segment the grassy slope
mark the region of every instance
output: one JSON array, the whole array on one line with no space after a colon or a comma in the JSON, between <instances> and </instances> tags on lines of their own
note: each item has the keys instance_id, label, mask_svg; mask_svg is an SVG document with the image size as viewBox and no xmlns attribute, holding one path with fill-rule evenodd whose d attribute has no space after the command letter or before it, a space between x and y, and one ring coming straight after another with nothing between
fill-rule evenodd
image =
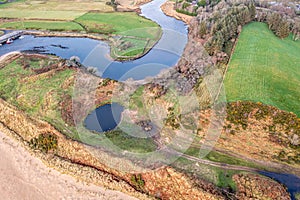
<instances>
[{"instance_id":1,"label":"grassy slope","mask_svg":"<svg viewBox=\"0 0 300 200\"><path fill-rule=\"evenodd\" d=\"M228 101L246 100L250 100L275 106L281 109L293 112L300 116L300 106L299 102L300 96L300 92L299 88L300 82L300 58L299 54L300 50L300 41L295 42L289 37L283 40L276 37L268 28L266 24L255 22L249 24L244 27L240 37L228 69L225 80L225 85Z\"/></svg>"},{"instance_id":2,"label":"grassy slope","mask_svg":"<svg viewBox=\"0 0 300 200\"><path fill-rule=\"evenodd\" d=\"M19 58L0 70L0 97L24 111L31 116L47 121L53 125L57 129L68 136L72 138L94 146L106 146L109 150L112 143L123 149L133 152L150 152L155 150L156 146L152 139L134 138L119 130L112 131L105 133L106 137L102 134L96 134L87 130L82 126L77 127L67 126L62 117L60 104L65 96L66 95L73 96L73 84L66 86L66 82L72 79L76 72L72 69L54 70L40 74L36 74L33 70L44 66L48 66L48 62L57 63L57 60L30 58L26 58L27 62L30 66L28 68L24 69L21 62L22 58Z\"/></svg>"},{"instance_id":3,"label":"grassy slope","mask_svg":"<svg viewBox=\"0 0 300 200\"><path fill-rule=\"evenodd\" d=\"M45 108L43 107L46 102L46 96L51 94L51 98L56 99L55 103L61 101L61 95L72 92L71 88L66 89L62 89L61 87L65 80L72 75L74 71L68 69L54 73L50 78L46 76L40 75L36 75L31 69L40 68L40 65L45 62L38 61L30 61L30 67L29 69L25 69L20 65L18 61L13 61L12 63L0 70L0 96L5 99L5 100L14 104L26 111L32 115L44 114ZM51 113L48 117L59 117L58 105L52 105L51 110L52 112L46 112L47 114ZM51 115L54 113L56 115Z\"/></svg>"}]
</instances>

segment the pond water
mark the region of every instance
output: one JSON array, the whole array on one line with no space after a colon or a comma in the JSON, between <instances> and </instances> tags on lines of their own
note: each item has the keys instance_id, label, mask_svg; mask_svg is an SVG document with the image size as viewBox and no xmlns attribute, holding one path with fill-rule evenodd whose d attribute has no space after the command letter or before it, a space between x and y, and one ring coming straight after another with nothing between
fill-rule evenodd
<instances>
[{"instance_id":1,"label":"pond water","mask_svg":"<svg viewBox=\"0 0 300 200\"><path fill-rule=\"evenodd\" d=\"M100 132L104 132L109 131L115 128L120 122L121 118L121 114L124 110L123 106L120 105L116 103L111 103L113 104L106 104L102 106L99 107L92 112L88 115L84 122L86 128L93 131Z\"/></svg>"}]
</instances>

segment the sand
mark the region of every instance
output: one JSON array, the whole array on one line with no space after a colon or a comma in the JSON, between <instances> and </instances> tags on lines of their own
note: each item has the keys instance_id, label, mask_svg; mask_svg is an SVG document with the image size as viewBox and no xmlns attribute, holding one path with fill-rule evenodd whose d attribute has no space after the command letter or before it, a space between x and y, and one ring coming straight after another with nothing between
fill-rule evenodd
<instances>
[{"instance_id":1,"label":"sand","mask_svg":"<svg viewBox=\"0 0 300 200\"><path fill-rule=\"evenodd\" d=\"M72 177L58 172L45 166L39 159L33 156L19 143L0 131L0 189L1 199L6 200L38 200L43 199L47 200L64 199L68 199L72 200L79 199L83 200L92 199L126 200L136 199L121 192L110 190L93 185L88 185L82 182L78 182Z\"/></svg>"}]
</instances>

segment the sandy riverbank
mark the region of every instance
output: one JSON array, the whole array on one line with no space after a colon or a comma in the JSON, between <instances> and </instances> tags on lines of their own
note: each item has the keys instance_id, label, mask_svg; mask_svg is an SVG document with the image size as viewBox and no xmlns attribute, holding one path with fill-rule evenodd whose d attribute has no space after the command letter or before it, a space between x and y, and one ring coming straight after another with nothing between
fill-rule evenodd
<instances>
[{"instance_id":1,"label":"sandy riverbank","mask_svg":"<svg viewBox=\"0 0 300 200\"><path fill-rule=\"evenodd\" d=\"M140 5L142 5L151 1L153 0L116 0L117 5L118 3L117 10L120 11L135 11L139 13L140 11Z\"/></svg>"},{"instance_id":2,"label":"sandy riverbank","mask_svg":"<svg viewBox=\"0 0 300 200\"><path fill-rule=\"evenodd\" d=\"M175 11L174 6L175 2L169 1L165 2L161 7L162 12L163 11L165 15L172 17L173 17L186 23L187 24L189 24L191 20L193 17L191 16L176 12L176 9Z\"/></svg>"}]
</instances>

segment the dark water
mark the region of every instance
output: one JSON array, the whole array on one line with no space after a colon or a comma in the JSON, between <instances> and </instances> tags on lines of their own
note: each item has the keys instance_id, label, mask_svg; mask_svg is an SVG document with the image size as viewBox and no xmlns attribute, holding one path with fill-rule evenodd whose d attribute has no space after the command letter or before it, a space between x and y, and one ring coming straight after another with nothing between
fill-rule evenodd
<instances>
[{"instance_id":1,"label":"dark water","mask_svg":"<svg viewBox=\"0 0 300 200\"><path fill-rule=\"evenodd\" d=\"M141 9L143 16L156 22L163 28L163 34L160 40L150 52L141 58L134 60L135 61L121 62L113 61L109 56L109 47L106 42L94 40L86 38L72 38L50 37L40 37L26 36L22 39L15 40L13 44L0 46L0 56L13 51L29 51L47 54L53 54L67 59L73 56L78 56L84 65L97 67L100 76L117 80L125 80L129 78L132 78L136 80L143 79L148 76L153 76L158 74L161 70L175 65L178 61L182 53L187 42L187 27L183 22L167 16L162 13L159 6L166 0L154 0L154 1L143 6ZM139 31L138 29L134 31Z\"/></svg>"},{"instance_id":2,"label":"dark water","mask_svg":"<svg viewBox=\"0 0 300 200\"><path fill-rule=\"evenodd\" d=\"M271 178L281 183L287 187L288 191L291 195L292 200L296 200L295 195L295 193L300 193L300 178L292 174L283 174L270 172L262 171L263 172L258 172L263 175Z\"/></svg>"},{"instance_id":3,"label":"dark water","mask_svg":"<svg viewBox=\"0 0 300 200\"><path fill-rule=\"evenodd\" d=\"M121 114L124 110L123 106L120 105L116 103L111 103L113 104L107 104L99 107L87 116L87 117L84 122L85 125L87 129L94 131L100 132L104 132L109 131L115 128L119 123L121 119Z\"/></svg>"}]
</instances>

